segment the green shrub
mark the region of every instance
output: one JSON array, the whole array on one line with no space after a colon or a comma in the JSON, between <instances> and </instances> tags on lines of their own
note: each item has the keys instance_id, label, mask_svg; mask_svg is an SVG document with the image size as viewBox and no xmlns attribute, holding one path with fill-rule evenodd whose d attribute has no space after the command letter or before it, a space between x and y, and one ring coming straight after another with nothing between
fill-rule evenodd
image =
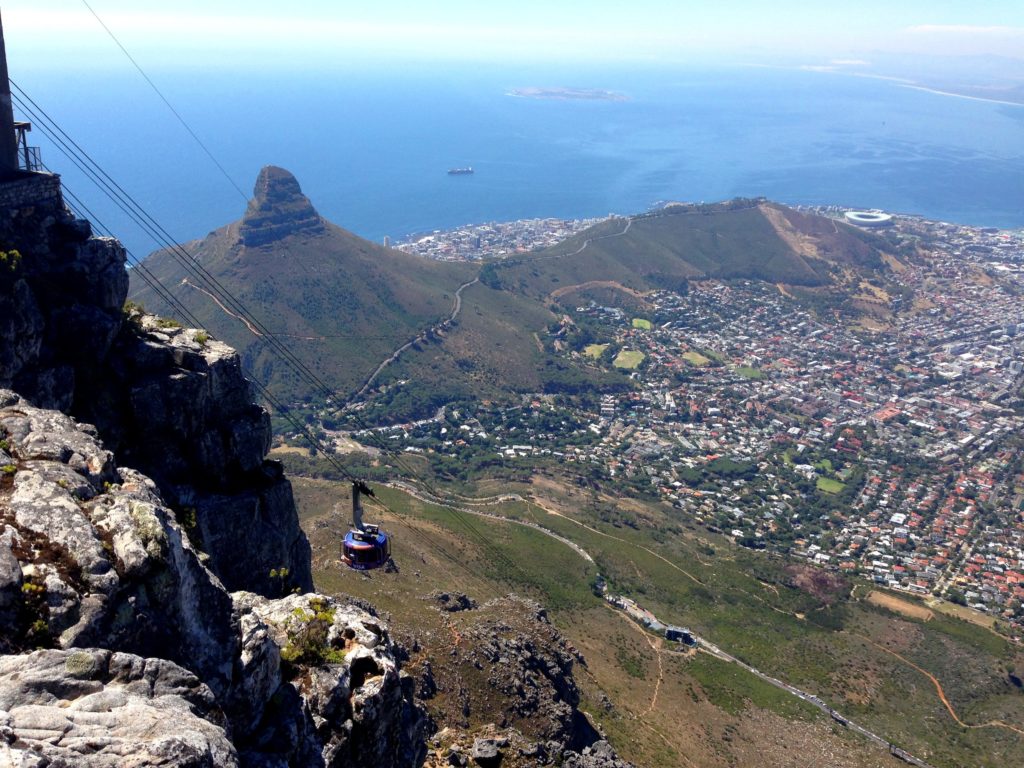
<instances>
[{"instance_id":1,"label":"green shrub","mask_svg":"<svg viewBox=\"0 0 1024 768\"><path fill-rule=\"evenodd\" d=\"M17 271L20 265L22 257L18 250L13 249L9 251L0 251L0 267L3 271L13 273Z\"/></svg>"}]
</instances>

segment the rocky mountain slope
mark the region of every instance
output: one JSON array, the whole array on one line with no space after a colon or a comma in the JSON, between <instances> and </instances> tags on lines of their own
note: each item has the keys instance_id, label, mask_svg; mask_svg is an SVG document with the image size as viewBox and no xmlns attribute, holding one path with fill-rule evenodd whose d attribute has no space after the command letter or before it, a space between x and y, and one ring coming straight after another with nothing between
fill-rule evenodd
<instances>
[{"instance_id":1,"label":"rocky mountain slope","mask_svg":"<svg viewBox=\"0 0 1024 768\"><path fill-rule=\"evenodd\" d=\"M307 590L312 586L308 564L308 544L298 526L289 484L275 463L264 460L271 436L268 415L254 403L237 356L229 347L156 318L126 317L123 308L128 285L124 248L115 240L92 237L88 222L75 220L64 208L60 195L44 197L40 189L30 187L23 201L0 216L0 249L5 253L0 276L0 387L9 387L39 406L58 409L94 426L109 451L158 482L165 501L202 534L211 569L231 589L250 589L264 593L282 586L269 578L270 570L287 569L291 585ZM235 556L240 546L250 555L243 566ZM39 187L55 177L39 176L29 180ZM217 531L232 531L225 539Z\"/></svg>"},{"instance_id":2,"label":"rocky mountain slope","mask_svg":"<svg viewBox=\"0 0 1024 768\"><path fill-rule=\"evenodd\" d=\"M87 222L76 221L64 208L56 178L37 174L0 189L0 388L0 480L0 690L0 763L19 765L411 765L422 750L424 720L398 670L398 655L383 624L364 608L311 594L309 546L298 525L290 486L277 464L264 459L270 436L268 415L254 404L235 352L196 331L121 311L128 284L123 248L114 240L93 238Z\"/></svg>"}]
</instances>

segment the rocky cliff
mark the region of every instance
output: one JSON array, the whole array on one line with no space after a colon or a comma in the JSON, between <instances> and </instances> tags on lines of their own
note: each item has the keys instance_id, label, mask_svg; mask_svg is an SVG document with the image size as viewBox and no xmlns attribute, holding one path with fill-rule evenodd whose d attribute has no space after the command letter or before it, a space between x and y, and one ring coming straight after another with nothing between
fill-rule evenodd
<instances>
[{"instance_id":1,"label":"rocky cliff","mask_svg":"<svg viewBox=\"0 0 1024 768\"><path fill-rule=\"evenodd\" d=\"M166 502L184 519L209 558L209 566L229 589L247 589L268 594L283 587L270 573L287 569L290 587L311 590L308 543L298 526L290 486L275 463L264 460L272 433L266 412L255 404L234 351L198 332L180 329L175 322L123 312L128 283L124 249L116 240L92 237L88 222L73 219L52 187L55 177L35 174L35 189L28 187L21 199L4 200L0 189L0 252L7 254L0 264L0 386L10 387L39 406L60 410L95 425L106 446L125 463L155 479Z\"/></svg>"},{"instance_id":2,"label":"rocky cliff","mask_svg":"<svg viewBox=\"0 0 1024 768\"><path fill-rule=\"evenodd\" d=\"M0 764L24 766L142 766L408 766L422 762L427 720L412 699L412 679L402 676L387 628L374 614L349 602L311 594L309 546L299 527L289 484L276 464L265 459L271 433L267 414L254 404L235 353L205 334L122 307L128 283L124 250L115 240L92 237L88 223L77 221L64 209L56 177L34 174L0 189L0 654Z\"/></svg>"},{"instance_id":3,"label":"rocky cliff","mask_svg":"<svg viewBox=\"0 0 1024 768\"><path fill-rule=\"evenodd\" d=\"M414 765L422 748L425 720L412 701L412 682L401 677L386 626L363 608L309 593L271 600L249 592L230 593L203 564L188 535L162 500L156 483L134 469L123 468L96 437L96 430L57 411L36 408L10 390L0 390L0 615L4 626L0 662L0 746L29 766L32 755L46 757L39 765L120 765L128 757L138 765ZM56 650L23 653L39 646ZM150 720L160 727L142 728Z\"/></svg>"},{"instance_id":4,"label":"rocky cliff","mask_svg":"<svg viewBox=\"0 0 1024 768\"><path fill-rule=\"evenodd\" d=\"M306 196L302 194L299 183L290 172L275 166L266 166L260 171L254 190L254 197L250 201L239 228L240 239L245 246L252 247L265 245L295 234L315 235L323 233L325 229L324 223Z\"/></svg>"}]
</instances>

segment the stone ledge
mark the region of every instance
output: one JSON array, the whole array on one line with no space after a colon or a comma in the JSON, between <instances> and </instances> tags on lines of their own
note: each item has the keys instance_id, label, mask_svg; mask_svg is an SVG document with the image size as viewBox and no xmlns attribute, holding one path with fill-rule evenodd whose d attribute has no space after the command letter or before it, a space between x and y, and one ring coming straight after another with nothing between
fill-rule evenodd
<instances>
[{"instance_id":1,"label":"stone ledge","mask_svg":"<svg viewBox=\"0 0 1024 768\"><path fill-rule=\"evenodd\" d=\"M61 187L60 176L55 174L31 173L26 173L22 177L0 183L0 209L16 209L34 206L52 207L63 211L64 205Z\"/></svg>"}]
</instances>

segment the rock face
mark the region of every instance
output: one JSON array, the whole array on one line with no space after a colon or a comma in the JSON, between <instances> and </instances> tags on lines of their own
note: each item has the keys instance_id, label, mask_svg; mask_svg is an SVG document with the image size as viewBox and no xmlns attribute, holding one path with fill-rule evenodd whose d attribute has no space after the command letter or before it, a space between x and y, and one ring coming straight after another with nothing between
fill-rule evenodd
<instances>
[{"instance_id":1,"label":"rock face","mask_svg":"<svg viewBox=\"0 0 1024 768\"><path fill-rule=\"evenodd\" d=\"M250 201L240 227L240 239L246 247L256 247L268 244L294 234L316 235L322 233L325 228L323 221L301 189L295 177L284 169L274 166L266 166L261 170L255 186L253 199Z\"/></svg>"},{"instance_id":2,"label":"rock face","mask_svg":"<svg viewBox=\"0 0 1024 768\"><path fill-rule=\"evenodd\" d=\"M64 210L62 200L48 196L49 177L40 177L38 200L33 197L29 186L23 204L0 212L0 303L0 387L14 387L39 405L67 410L73 402L77 373L103 359L121 325L121 310L128 287L124 248L116 240L92 237L89 222L77 221Z\"/></svg>"},{"instance_id":3,"label":"rock face","mask_svg":"<svg viewBox=\"0 0 1024 768\"><path fill-rule=\"evenodd\" d=\"M271 438L269 415L255 403L234 350L198 331L175 327L155 317L134 312L112 345L109 368L100 376L89 377L97 386L83 388L98 395L80 403L79 413L93 423L118 456L156 480L164 497L186 522L195 543L210 557L209 566L230 590L245 589L275 595L294 587L312 590L309 544L298 524L291 487L277 463L265 461ZM285 569L287 579L270 576Z\"/></svg>"},{"instance_id":4,"label":"rock face","mask_svg":"<svg viewBox=\"0 0 1024 768\"><path fill-rule=\"evenodd\" d=\"M36 408L12 391L0 390L0 517L0 609L9 620L1 636L0 677L0 746L51 760L24 765L235 765L252 766L407 766L421 763L427 721L412 700L413 681L401 675L386 625L362 607L313 594L294 594L274 601L246 591L230 594L205 566L151 480L135 470L120 467L89 425L79 425L61 412ZM60 650L24 654L39 645Z\"/></svg>"},{"instance_id":5,"label":"rock face","mask_svg":"<svg viewBox=\"0 0 1024 768\"><path fill-rule=\"evenodd\" d=\"M118 768L125 765L157 765L178 768L230 768L238 765L236 750L225 735L223 716L210 689L192 674L170 662L103 650L39 651L26 656L0 657L0 764L22 766L94 766L98 768Z\"/></svg>"},{"instance_id":6,"label":"rock face","mask_svg":"<svg viewBox=\"0 0 1024 768\"><path fill-rule=\"evenodd\" d=\"M55 177L40 175L28 181L24 196L0 212L0 387L10 387L38 406L61 410L95 426L109 449L158 483L164 499L189 525L189 530L210 557L210 566L230 589L245 589L279 595L283 587L311 590L308 542L300 531L289 484L276 463L264 461L271 435L268 415L255 403L234 351L198 332L177 328L175 323L135 313L126 317L123 307L128 285L124 249L116 240L92 237L89 223L73 219L51 188ZM268 194L275 194L274 174L265 174ZM288 572L287 584L269 574ZM244 559L236 557L240 547L248 554Z\"/></svg>"},{"instance_id":7,"label":"rock face","mask_svg":"<svg viewBox=\"0 0 1024 768\"><path fill-rule=\"evenodd\" d=\"M226 692L231 684L230 661L239 647L230 598L218 581L201 563L184 532L160 498L152 481L131 469L118 469L111 455L90 432L59 412L37 409L10 391L0 391L0 433L11 457L0 499L0 542L17 558L22 582L20 595L16 596L14 632L5 637L14 647L48 643L63 647L99 646L174 660L191 668L216 692Z\"/></svg>"}]
</instances>

